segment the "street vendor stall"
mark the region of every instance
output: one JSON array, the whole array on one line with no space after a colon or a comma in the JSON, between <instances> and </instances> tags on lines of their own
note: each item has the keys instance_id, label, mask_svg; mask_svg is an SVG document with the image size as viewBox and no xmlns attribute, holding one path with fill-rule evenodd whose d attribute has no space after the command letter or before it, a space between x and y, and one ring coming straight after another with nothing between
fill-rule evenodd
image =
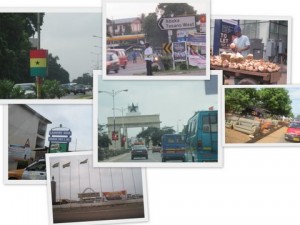
<instances>
[{"instance_id":1,"label":"street vendor stall","mask_svg":"<svg viewBox=\"0 0 300 225\"><path fill-rule=\"evenodd\" d=\"M223 70L225 79L224 84L254 85L257 84L276 84L280 80L281 76L281 69L280 65L270 62L262 60L254 60L252 55L250 54L245 58L238 53L237 54L227 53L223 53L218 56L211 56L210 62L210 66L212 70Z\"/></svg>"}]
</instances>

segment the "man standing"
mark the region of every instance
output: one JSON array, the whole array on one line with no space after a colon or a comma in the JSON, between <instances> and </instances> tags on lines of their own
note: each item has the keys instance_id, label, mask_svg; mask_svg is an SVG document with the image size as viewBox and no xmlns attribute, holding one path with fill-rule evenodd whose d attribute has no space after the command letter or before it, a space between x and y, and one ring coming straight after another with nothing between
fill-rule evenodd
<instances>
[{"instance_id":1,"label":"man standing","mask_svg":"<svg viewBox=\"0 0 300 225\"><path fill-rule=\"evenodd\" d=\"M236 37L233 41L234 45L235 44L234 48L232 48L232 51L237 52L238 52L244 56L242 57L246 57L250 52L249 50L250 48L250 43L249 39L246 35L242 35L241 30L242 29L238 26L235 26L234 28L234 32Z\"/></svg>"},{"instance_id":2,"label":"man standing","mask_svg":"<svg viewBox=\"0 0 300 225\"><path fill-rule=\"evenodd\" d=\"M145 43L145 46L146 48L144 52L144 59L146 62L147 75L152 75L152 69L153 55L153 51L149 44L150 43Z\"/></svg>"}]
</instances>

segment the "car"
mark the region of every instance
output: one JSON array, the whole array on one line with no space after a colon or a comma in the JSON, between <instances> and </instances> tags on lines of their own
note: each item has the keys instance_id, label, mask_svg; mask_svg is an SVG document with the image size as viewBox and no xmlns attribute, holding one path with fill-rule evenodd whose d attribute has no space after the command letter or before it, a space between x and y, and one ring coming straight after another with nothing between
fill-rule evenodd
<instances>
[{"instance_id":1,"label":"car","mask_svg":"<svg viewBox=\"0 0 300 225\"><path fill-rule=\"evenodd\" d=\"M161 147L159 146L153 146L152 148L152 152L160 152L161 151Z\"/></svg>"},{"instance_id":2,"label":"car","mask_svg":"<svg viewBox=\"0 0 300 225\"><path fill-rule=\"evenodd\" d=\"M133 147L131 151L131 157L132 161L135 157L146 157L144 158L148 159L148 151L146 147L141 145L137 145Z\"/></svg>"},{"instance_id":3,"label":"car","mask_svg":"<svg viewBox=\"0 0 300 225\"><path fill-rule=\"evenodd\" d=\"M60 85L63 90L68 94L70 94L73 86L74 86L78 83L65 83L67 84L62 84Z\"/></svg>"},{"instance_id":4,"label":"car","mask_svg":"<svg viewBox=\"0 0 300 225\"><path fill-rule=\"evenodd\" d=\"M292 121L294 122L291 122L288 128L286 133L285 134L285 140L291 141L300 142L300 122L296 121Z\"/></svg>"},{"instance_id":5,"label":"car","mask_svg":"<svg viewBox=\"0 0 300 225\"><path fill-rule=\"evenodd\" d=\"M127 57L124 49L108 49L107 52L115 53L118 57L119 58L120 66L121 67L124 69L126 68L128 61L128 57Z\"/></svg>"},{"instance_id":6,"label":"car","mask_svg":"<svg viewBox=\"0 0 300 225\"><path fill-rule=\"evenodd\" d=\"M120 61L118 57L115 53L110 53L112 52L108 53L107 52L106 63L106 70L108 75L110 71L115 71L115 73L118 73L120 66Z\"/></svg>"},{"instance_id":7,"label":"car","mask_svg":"<svg viewBox=\"0 0 300 225\"><path fill-rule=\"evenodd\" d=\"M92 86L90 85L85 85L85 90L88 91L92 91Z\"/></svg>"},{"instance_id":8,"label":"car","mask_svg":"<svg viewBox=\"0 0 300 225\"><path fill-rule=\"evenodd\" d=\"M81 84L77 84L73 86L72 85L71 92L75 93L73 94L75 95L79 93L85 94L86 92L85 85Z\"/></svg>"},{"instance_id":9,"label":"car","mask_svg":"<svg viewBox=\"0 0 300 225\"><path fill-rule=\"evenodd\" d=\"M7 177L11 180L15 179L30 180L46 180L46 163L45 159L41 159L39 160L34 162L28 166L24 169L12 170L8 172L9 177Z\"/></svg>"},{"instance_id":10,"label":"car","mask_svg":"<svg viewBox=\"0 0 300 225\"><path fill-rule=\"evenodd\" d=\"M25 96L32 96L30 95L35 96L36 94L35 88L36 90L36 88L34 83L18 83L20 84L15 84L13 88L20 88L20 90L24 91Z\"/></svg>"}]
</instances>

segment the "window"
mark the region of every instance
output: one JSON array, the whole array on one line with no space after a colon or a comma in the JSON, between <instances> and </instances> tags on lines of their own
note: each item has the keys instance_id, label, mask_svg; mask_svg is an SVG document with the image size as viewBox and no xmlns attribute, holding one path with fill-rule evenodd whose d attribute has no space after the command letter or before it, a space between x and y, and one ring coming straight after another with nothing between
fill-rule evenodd
<instances>
[{"instance_id":1,"label":"window","mask_svg":"<svg viewBox=\"0 0 300 225\"><path fill-rule=\"evenodd\" d=\"M210 115L208 116L203 116L203 121L202 119L203 128L202 126L203 132L217 132L218 128L217 123L217 116L215 115Z\"/></svg>"},{"instance_id":2,"label":"window","mask_svg":"<svg viewBox=\"0 0 300 225\"><path fill-rule=\"evenodd\" d=\"M25 170L32 171L46 171L46 166L45 161L40 161L42 162L37 162L37 163L26 168L28 169Z\"/></svg>"}]
</instances>

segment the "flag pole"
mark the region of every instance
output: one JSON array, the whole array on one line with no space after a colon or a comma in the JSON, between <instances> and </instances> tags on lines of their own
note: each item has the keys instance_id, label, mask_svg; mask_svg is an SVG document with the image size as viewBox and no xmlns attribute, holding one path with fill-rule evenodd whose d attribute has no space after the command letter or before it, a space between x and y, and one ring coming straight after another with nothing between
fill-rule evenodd
<instances>
[{"instance_id":1,"label":"flag pole","mask_svg":"<svg viewBox=\"0 0 300 225\"><path fill-rule=\"evenodd\" d=\"M60 175L60 164L59 167L59 195L60 207L61 205L61 188Z\"/></svg>"},{"instance_id":2,"label":"flag pole","mask_svg":"<svg viewBox=\"0 0 300 225\"><path fill-rule=\"evenodd\" d=\"M70 209L71 207L71 166L69 166L69 170L70 170L69 174L69 178L70 190Z\"/></svg>"},{"instance_id":3,"label":"flag pole","mask_svg":"<svg viewBox=\"0 0 300 225\"><path fill-rule=\"evenodd\" d=\"M131 168L132 175L134 188L135 195L136 197L136 190L135 181L133 173L133 168Z\"/></svg>"},{"instance_id":4,"label":"flag pole","mask_svg":"<svg viewBox=\"0 0 300 225\"><path fill-rule=\"evenodd\" d=\"M98 170L99 168L99 174L100 188L100 198L102 195L102 185L101 174L101 170L99 166ZM102 196L102 201L104 201L104 199Z\"/></svg>"}]
</instances>

